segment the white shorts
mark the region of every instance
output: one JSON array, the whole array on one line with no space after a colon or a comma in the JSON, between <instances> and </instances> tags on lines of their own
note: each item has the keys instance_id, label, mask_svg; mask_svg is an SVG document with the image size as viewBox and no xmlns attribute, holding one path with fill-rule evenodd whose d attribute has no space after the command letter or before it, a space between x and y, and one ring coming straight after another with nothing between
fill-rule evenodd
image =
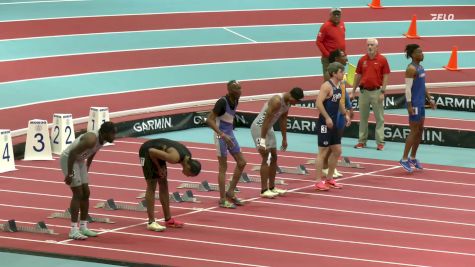
<instances>
[{"instance_id":1,"label":"white shorts","mask_svg":"<svg viewBox=\"0 0 475 267\"><path fill-rule=\"evenodd\" d=\"M275 133L273 129L273 127L271 127L267 133L265 138L266 140L266 149L276 148L277 147ZM258 145L257 139L261 137L261 127L256 124L252 124L251 127L251 134L254 142L256 146L257 149Z\"/></svg>"},{"instance_id":2,"label":"white shorts","mask_svg":"<svg viewBox=\"0 0 475 267\"><path fill-rule=\"evenodd\" d=\"M70 185L70 187L77 187L82 185L83 184L88 184L88 175L86 163L85 161L80 161L82 162L75 162L73 166L74 176ZM60 161L61 168L64 175L65 177L68 173L68 157L65 157L61 156Z\"/></svg>"}]
</instances>

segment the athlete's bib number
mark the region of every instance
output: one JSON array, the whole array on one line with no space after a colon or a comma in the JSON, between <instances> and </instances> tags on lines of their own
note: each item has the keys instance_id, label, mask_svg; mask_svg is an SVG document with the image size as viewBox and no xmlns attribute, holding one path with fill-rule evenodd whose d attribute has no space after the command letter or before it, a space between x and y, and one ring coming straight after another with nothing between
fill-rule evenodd
<instances>
[{"instance_id":1,"label":"athlete's bib number","mask_svg":"<svg viewBox=\"0 0 475 267\"><path fill-rule=\"evenodd\" d=\"M321 125L321 133L327 133L327 126L325 125Z\"/></svg>"}]
</instances>

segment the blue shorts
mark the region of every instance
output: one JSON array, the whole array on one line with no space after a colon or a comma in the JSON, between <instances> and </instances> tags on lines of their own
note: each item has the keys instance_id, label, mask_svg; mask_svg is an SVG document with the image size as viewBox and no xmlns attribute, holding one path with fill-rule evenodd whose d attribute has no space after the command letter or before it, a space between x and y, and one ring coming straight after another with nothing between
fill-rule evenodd
<instances>
[{"instance_id":1,"label":"blue shorts","mask_svg":"<svg viewBox=\"0 0 475 267\"><path fill-rule=\"evenodd\" d=\"M240 147L237 140L233 134L229 135L228 135L231 139L234 145L231 149L228 147L224 139L222 138L217 138L215 135L215 142L217 150L217 156L222 157L226 157L228 150L231 155L234 155L240 152Z\"/></svg>"},{"instance_id":2,"label":"blue shorts","mask_svg":"<svg viewBox=\"0 0 475 267\"><path fill-rule=\"evenodd\" d=\"M318 136L318 146L321 147L329 147L329 146L341 144L341 136L339 133L339 131L335 125L332 129L328 129L326 125L322 124L319 124L317 132Z\"/></svg>"},{"instance_id":3,"label":"blue shorts","mask_svg":"<svg viewBox=\"0 0 475 267\"><path fill-rule=\"evenodd\" d=\"M420 122L424 117L425 119L425 108L424 106L420 107L415 107L413 106L414 115L409 115L409 122Z\"/></svg>"}]
</instances>

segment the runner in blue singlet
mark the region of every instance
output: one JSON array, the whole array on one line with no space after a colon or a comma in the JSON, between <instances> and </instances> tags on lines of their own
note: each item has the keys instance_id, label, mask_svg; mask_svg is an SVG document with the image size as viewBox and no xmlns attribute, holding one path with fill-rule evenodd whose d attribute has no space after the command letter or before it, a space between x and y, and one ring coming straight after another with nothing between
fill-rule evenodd
<instances>
[{"instance_id":1,"label":"runner in blue singlet","mask_svg":"<svg viewBox=\"0 0 475 267\"><path fill-rule=\"evenodd\" d=\"M424 68L419 64L424 58L422 50L418 44L408 44L405 50L407 59L411 57L412 61L408 66L406 70L405 77L406 87L405 92L409 119L410 133L406 140L403 156L399 163L408 172L413 172L411 165L416 169L422 170L423 168L416 156L417 150L422 139L425 115L425 104L426 98L430 103L431 108L435 109L435 103L432 99L429 92L426 87L425 82L425 73ZM409 158L408 156L410 151L411 153Z\"/></svg>"}]
</instances>

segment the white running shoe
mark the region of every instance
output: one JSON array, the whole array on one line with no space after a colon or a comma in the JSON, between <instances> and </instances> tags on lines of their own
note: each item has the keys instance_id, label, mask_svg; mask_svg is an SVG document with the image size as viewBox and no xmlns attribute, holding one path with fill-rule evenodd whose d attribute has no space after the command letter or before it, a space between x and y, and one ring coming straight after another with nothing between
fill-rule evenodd
<instances>
[{"instance_id":1,"label":"white running shoe","mask_svg":"<svg viewBox=\"0 0 475 267\"><path fill-rule=\"evenodd\" d=\"M154 223L147 224L147 228L148 230L160 232L165 230L166 228L166 227L161 225L156 222L152 222Z\"/></svg>"},{"instance_id":2,"label":"white running shoe","mask_svg":"<svg viewBox=\"0 0 475 267\"><path fill-rule=\"evenodd\" d=\"M338 172L336 168L335 168L333 176L333 178L336 178L343 177L343 173L342 175L340 172Z\"/></svg>"},{"instance_id":3,"label":"white running shoe","mask_svg":"<svg viewBox=\"0 0 475 267\"><path fill-rule=\"evenodd\" d=\"M72 228L70 231L69 235L69 239L80 240L86 240L88 237L84 235L80 232L78 228Z\"/></svg>"},{"instance_id":4,"label":"white running shoe","mask_svg":"<svg viewBox=\"0 0 475 267\"><path fill-rule=\"evenodd\" d=\"M89 237L94 237L98 236L98 233L95 232L87 228L80 228L80 230L79 230L82 235Z\"/></svg>"},{"instance_id":5,"label":"white running shoe","mask_svg":"<svg viewBox=\"0 0 475 267\"><path fill-rule=\"evenodd\" d=\"M275 188L270 191L272 192L279 195L280 196L286 195L284 194L288 191L284 189L280 189L276 187L273 187Z\"/></svg>"},{"instance_id":6,"label":"white running shoe","mask_svg":"<svg viewBox=\"0 0 475 267\"><path fill-rule=\"evenodd\" d=\"M269 199L275 198L278 194L271 191L271 190L267 190L259 195L264 198L271 198Z\"/></svg>"}]
</instances>

